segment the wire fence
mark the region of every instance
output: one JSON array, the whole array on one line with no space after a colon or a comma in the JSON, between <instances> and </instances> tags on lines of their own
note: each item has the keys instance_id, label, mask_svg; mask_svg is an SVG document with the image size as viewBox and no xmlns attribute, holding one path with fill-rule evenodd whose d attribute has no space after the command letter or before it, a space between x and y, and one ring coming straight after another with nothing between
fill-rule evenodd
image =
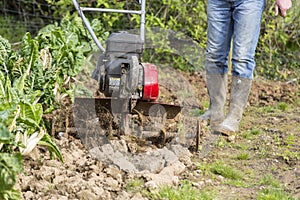
<instances>
[{"instance_id":1,"label":"wire fence","mask_svg":"<svg viewBox=\"0 0 300 200\"><path fill-rule=\"evenodd\" d=\"M48 24L52 23L56 21L60 21L60 18L53 17L53 13L56 8L55 6L49 4L42 0L1 0L0 5L0 34L8 38L12 38L13 40L17 40L19 35L23 35L27 32L30 32L31 34L35 34L43 27Z\"/></svg>"}]
</instances>

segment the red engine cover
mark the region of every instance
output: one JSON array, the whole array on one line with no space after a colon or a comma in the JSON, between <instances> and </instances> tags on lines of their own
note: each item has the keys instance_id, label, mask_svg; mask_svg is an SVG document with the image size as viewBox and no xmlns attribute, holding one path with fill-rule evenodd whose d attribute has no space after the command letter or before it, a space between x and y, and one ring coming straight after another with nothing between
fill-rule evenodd
<instances>
[{"instance_id":1,"label":"red engine cover","mask_svg":"<svg viewBox=\"0 0 300 200\"><path fill-rule=\"evenodd\" d=\"M143 95L142 99L145 100L149 100L154 101L158 98L159 94L158 74L158 72L157 68L154 64L148 63L142 63L142 64L144 71L144 82Z\"/></svg>"}]
</instances>

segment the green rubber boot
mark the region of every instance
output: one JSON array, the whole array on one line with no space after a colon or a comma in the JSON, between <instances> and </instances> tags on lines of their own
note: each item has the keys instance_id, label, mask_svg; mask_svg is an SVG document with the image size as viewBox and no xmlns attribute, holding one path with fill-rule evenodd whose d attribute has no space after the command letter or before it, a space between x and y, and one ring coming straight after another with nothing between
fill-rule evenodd
<instances>
[{"instance_id":1,"label":"green rubber boot","mask_svg":"<svg viewBox=\"0 0 300 200\"><path fill-rule=\"evenodd\" d=\"M201 117L200 115L200 119L205 120L209 120L211 129L214 130L217 126L221 124L225 117L224 112L224 108L226 100L226 94L227 90L228 78L227 74L222 74L224 75L218 74L215 74L211 75L206 75L206 85L208 89L209 99L210 97L210 103L209 108Z\"/></svg>"},{"instance_id":2,"label":"green rubber boot","mask_svg":"<svg viewBox=\"0 0 300 200\"><path fill-rule=\"evenodd\" d=\"M216 130L226 135L230 135L230 134L238 131L239 129L239 124L242 118L242 115L249 97L250 92L252 83L252 79L248 79L234 76L233 75L232 80L230 95L230 98L229 111L224 121L218 126Z\"/></svg>"}]
</instances>

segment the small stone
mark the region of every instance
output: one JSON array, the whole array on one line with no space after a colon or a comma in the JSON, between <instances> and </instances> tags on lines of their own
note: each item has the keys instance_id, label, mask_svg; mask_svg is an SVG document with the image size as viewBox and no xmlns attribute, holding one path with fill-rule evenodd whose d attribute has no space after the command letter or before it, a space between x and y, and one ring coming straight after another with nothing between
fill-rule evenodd
<instances>
[{"instance_id":1,"label":"small stone","mask_svg":"<svg viewBox=\"0 0 300 200\"><path fill-rule=\"evenodd\" d=\"M36 196L35 195L33 192L29 191L28 191L24 194L24 198L27 199L32 199Z\"/></svg>"},{"instance_id":2,"label":"small stone","mask_svg":"<svg viewBox=\"0 0 300 200\"><path fill-rule=\"evenodd\" d=\"M100 199L106 200L110 200L113 199L111 193L108 191L104 191L104 192ZM98 197L98 199L99 199L99 198Z\"/></svg>"},{"instance_id":3,"label":"small stone","mask_svg":"<svg viewBox=\"0 0 300 200\"><path fill-rule=\"evenodd\" d=\"M55 195L53 196L48 200L58 200L56 199L63 200L68 200L68 197L66 196L59 195Z\"/></svg>"},{"instance_id":4,"label":"small stone","mask_svg":"<svg viewBox=\"0 0 300 200\"><path fill-rule=\"evenodd\" d=\"M145 187L151 190L155 189L159 188L158 187L155 181L149 181L145 183Z\"/></svg>"},{"instance_id":5,"label":"small stone","mask_svg":"<svg viewBox=\"0 0 300 200\"><path fill-rule=\"evenodd\" d=\"M138 155L134 157L132 161L133 163L137 168L140 171L148 170L149 171L152 173L158 173L164 168L165 164L165 163L164 159L160 156L151 155L141 154L143 155Z\"/></svg>"},{"instance_id":6,"label":"small stone","mask_svg":"<svg viewBox=\"0 0 300 200\"><path fill-rule=\"evenodd\" d=\"M105 190L101 187L93 187L91 188L94 194L99 197L103 195L104 191Z\"/></svg>"},{"instance_id":7,"label":"small stone","mask_svg":"<svg viewBox=\"0 0 300 200\"><path fill-rule=\"evenodd\" d=\"M79 191L77 194L77 197L81 200L95 200L99 198L91 191L89 190L81 190L83 191Z\"/></svg>"},{"instance_id":8,"label":"small stone","mask_svg":"<svg viewBox=\"0 0 300 200\"><path fill-rule=\"evenodd\" d=\"M59 132L58 135L60 137L67 137L67 134L64 132Z\"/></svg>"},{"instance_id":9,"label":"small stone","mask_svg":"<svg viewBox=\"0 0 300 200\"><path fill-rule=\"evenodd\" d=\"M174 186L180 185L179 184L179 177L177 176L173 176L172 178L172 182Z\"/></svg>"},{"instance_id":10,"label":"small stone","mask_svg":"<svg viewBox=\"0 0 300 200\"><path fill-rule=\"evenodd\" d=\"M144 198L140 193L136 193L131 199L132 200L147 200L147 198Z\"/></svg>"},{"instance_id":11,"label":"small stone","mask_svg":"<svg viewBox=\"0 0 300 200\"><path fill-rule=\"evenodd\" d=\"M181 145L177 144L178 145L171 145L171 149L175 154L178 158L180 158L184 156L191 157L192 155L189 150Z\"/></svg>"},{"instance_id":12,"label":"small stone","mask_svg":"<svg viewBox=\"0 0 300 200\"><path fill-rule=\"evenodd\" d=\"M117 200L130 200L131 199L129 194L125 191L121 191L120 195L119 193L116 199Z\"/></svg>"},{"instance_id":13,"label":"small stone","mask_svg":"<svg viewBox=\"0 0 300 200\"><path fill-rule=\"evenodd\" d=\"M106 145L103 145L101 149L104 154L108 156L113 155L114 154L114 150L112 146L113 145L108 144L104 144Z\"/></svg>"},{"instance_id":14,"label":"small stone","mask_svg":"<svg viewBox=\"0 0 300 200\"><path fill-rule=\"evenodd\" d=\"M159 174L150 174L151 176L152 181L156 184L154 185L163 185L167 184L172 185L173 183L173 177L182 173L185 169L186 168L183 163L182 163L178 161L169 166L164 168Z\"/></svg>"},{"instance_id":15,"label":"small stone","mask_svg":"<svg viewBox=\"0 0 300 200\"><path fill-rule=\"evenodd\" d=\"M191 157L186 155L185 156L181 156L179 160L179 161L183 163L188 167L192 166L193 164L192 160L191 162Z\"/></svg>"},{"instance_id":16,"label":"small stone","mask_svg":"<svg viewBox=\"0 0 300 200\"><path fill-rule=\"evenodd\" d=\"M225 178L223 176L219 175L217 176L217 180L222 181L224 181Z\"/></svg>"},{"instance_id":17,"label":"small stone","mask_svg":"<svg viewBox=\"0 0 300 200\"><path fill-rule=\"evenodd\" d=\"M128 151L127 144L126 146L126 141L122 139L118 140L111 140L110 142L112 146L115 151L118 151L122 153L127 153Z\"/></svg>"},{"instance_id":18,"label":"small stone","mask_svg":"<svg viewBox=\"0 0 300 200\"><path fill-rule=\"evenodd\" d=\"M122 170L126 171L127 172L136 172L137 170L135 166L122 154L119 152L117 152L112 155L111 154L110 160Z\"/></svg>"},{"instance_id":19,"label":"small stone","mask_svg":"<svg viewBox=\"0 0 300 200\"><path fill-rule=\"evenodd\" d=\"M107 179L106 177L104 184L107 188L108 190L113 191L118 191L120 190L118 181L112 178L113 177L108 177Z\"/></svg>"},{"instance_id":20,"label":"small stone","mask_svg":"<svg viewBox=\"0 0 300 200\"><path fill-rule=\"evenodd\" d=\"M89 150L89 154L93 157L101 161L107 160L106 154L101 151L99 147L94 147L96 148L93 148Z\"/></svg>"},{"instance_id":21,"label":"small stone","mask_svg":"<svg viewBox=\"0 0 300 200\"><path fill-rule=\"evenodd\" d=\"M122 180L122 173L117 167L110 165L109 167L104 170L104 172L108 175L112 177L118 181L121 182Z\"/></svg>"},{"instance_id":22,"label":"small stone","mask_svg":"<svg viewBox=\"0 0 300 200\"><path fill-rule=\"evenodd\" d=\"M200 182L195 182L194 185L196 187L199 189L201 189L205 184L205 182L203 181L198 181Z\"/></svg>"},{"instance_id":23,"label":"small stone","mask_svg":"<svg viewBox=\"0 0 300 200\"><path fill-rule=\"evenodd\" d=\"M164 160L165 158L166 164L167 165L169 165L177 161L178 159L178 158L175 154L175 153L169 150L165 147L161 149L160 148L159 152L163 158Z\"/></svg>"},{"instance_id":24,"label":"small stone","mask_svg":"<svg viewBox=\"0 0 300 200\"><path fill-rule=\"evenodd\" d=\"M59 184L64 182L66 178L67 177L61 176L56 176L53 181L53 184Z\"/></svg>"},{"instance_id":25,"label":"small stone","mask_svg":"<svg viewBox=\"0 0 300 200\"><path fill-rule=\"evenodd\" d=\"M213 183L214 182L210 179L206 180L205 179L205 184L212 185Z\"/></svg>"},{"instance_id":26,"label":"small stone","mask_svg":"<svg viewBox=\"0 0 300 200\"><path fill-rule=\"evenodd\" d=\"M229 136L228 137L228 141L230 142L234 142L235 140L235 135L231 135Z\"/></svg>"}]
</instances>

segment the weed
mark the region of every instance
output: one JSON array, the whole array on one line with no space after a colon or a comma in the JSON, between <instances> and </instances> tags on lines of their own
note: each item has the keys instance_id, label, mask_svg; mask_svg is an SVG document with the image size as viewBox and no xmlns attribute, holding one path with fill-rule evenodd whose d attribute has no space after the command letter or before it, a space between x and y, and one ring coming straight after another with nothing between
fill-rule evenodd
<instances>
[{"instance_id":1,"label":"weed","mask_svg":"<svg viewBox=\"0 0 300 200\"><path fill-rule=\"evenodd\" d=\"M264 145L265 146L261 146L258 150L259 150L258 153L259 158L266 158L269 154L269 149Z\"/></svg>"},{"instance_id":2,"label":"weed","mask_svg":"<svg viewBox=\"0 0 300 200\"><path fill-rule=\"evenodd\" d=\"M266 185L271 186L276 188L280 187L280 184L278 180L274 179L275 178L271 175L273 174L266 174L268 175L264 175L260 181L259 184L262 185Z\"/></svg>"},{"instance_id":3,"label":"weed","mask_svg":"<svg viewBox=\"0 0 300 200\"><path fill-rule=\"evenodd\" d=\"M176 187L165 186L159 189L159 191L153 196L155 196L154 199L159 199L178 200L207 200L214 199L214 195L213 192L203 191L201 191L193 187L191 182L189 181L183 181L180 186Z\"/></svg>"},{"instance_id":4,"label":"weed","mask_svg":"<svg viewBox=\"0 0 300 200\"><path fill-rule=\"evenodd\" d=\"M230 166L224 164L220 162L216 162L211 168L211 172L214 172L212 173L217 174L229 179L235 180L239 180L243 178L243 174L242 172L237 170Z\"/></svg>"},{"instance_id":5,"label":"weed","mask_svg":"<svg viewBox=\"0 0 300 200\"><path fill-rule=\"evenodd\" d=\"M247 144L242 143L238 144L234 144L234 148L238 149L239 150L243 150L244 151L249 149L249 145Z\"/></svg>"},{"instance_id":6,"label":"weed","mask_svg":"<svg viewBox=\"0 0 300 200\"><path fill-rule=\"evenodd\" d=\"M258 193L257 199L260 200L291 200L293 199L285 190L284 186L281 185L279 181L274 178L271 174L266 174L268 175L263 176L259 183L260 185L265 186L263 190Z\"/></svg>"},{"instance_id":7,"label":"weed","mask_svg":"<svg viewBox=\"0 0 300 200\"><path fill-rule=\"evenodd\" d=\"M273 136L274 144L277 145L281 145L281 136L278 134L274 133Z\"/></svg>"},{"instance_id":8,"label":"weed","mask_svg":"<svg viewBox=\"0 0 300 200\"><path fill-rule=\"evenodd\" d=\"M228 143L225 139L224 137L219 137L219 138L215 145L217 146L215 147L224 148Z\"/></svg>"},{"instance_id":9,"label":"weed","mask_svg":"<svg viewBox=\"0 0 300 200\"><path fill-rule=\"evenodd\" d=\"M253 129L249 131L247 131L242 133L242 137L246 139L253 139L253 137L261 134L261 130L259 129Z\"/></svg>"},{"instance_id":10,"label":"weed","mask_svg":"<svg viewBox=\"0 0 300 200\"><path fill-rule=\"evenodd\" d=\"M265 188L258 194L257 199L258 200L292 200L293 198L282 189L274 188Z\"/></svg>"},{"instance_id":11,"label":"weed","mask_svg":"<svg viewBox=\"0 0 300 200\"><path fill-rule=\"evenodd\" d=\"M207 109L209 108L209 101L202 101L202 106Z\"/></svg>"},{"instance_id":12,"label":"weed","mask_svg":"<svg viewBox=\"0 0 300 200\"><path fill-rule=\"evenodd\" d=\"M250 133L253 135L258 135L262 132L258 129L253 129L253 131L252 129Z\"/></svg>"},{"instance_id":13,"label":"weed","mask_svg":"<svg viewBox=\"0 0 300 200\"><path fill-rule=\"evenodd\" d=\"M284 149L283 151L278 154L277 155L283 158L285 161L289 162L291 160L300 160L300 156L298 152L295 152L288 149Z\"/></svg>"},{"instance_id":14,"label":"weed","mask_svg":"<svg viewBox=\"0 0 300 200\"><path fill-rule=\"evenodd\" d=\"M189 114L191 116L199 116L205 113L204 112L204 111L200 109L192 109Z\"/></svg>"},{"instance_id":15,"label":"weed","mask_svg":"<svg viewBox=\"0 0 300 200\"><path fill-rule=\"evenodd\" d=\"M293 145L296 144L297 139L295 137L293 134L289 134L286 138L284 138L282 142L278 141L277 144L281 146L279 146L279 152L278 150L277 156L281 157L287 162L289 162L291 160L300 160L300 156L298 152L295 150L293 150Z\"/></svg>"},{"instance_id":16,"label":"weed","mask_svg":"<svg viewBox=\"0 0 300 200\"><path fill-rule=\"evenodd\" d=\"M125 189L128 192L134 192L138 191L143 187L144 183L145 182L141 179L134 179L132 180L131 180L126 184Z\"/></svg>"},{"instance_id":17,"label":"weed","mask_svg":"<svg viewBox=\"0 0 300 200\"><path fill-rule=\"evenodd\" d=\"M243 152L239 154L238 154L236 158L239 160L248 160L249 158L249 154L247 152Z\"/></svg>"},{"instance_id":18,"label":"weed","mask_svg":"<svg viewBox=\"0 0 300 200\"><path fill-rule=\"evenodd\" d=\"M290 134L286 137L288 138L285 138L283 142L289 146L295 144L296 143L296 139L294 135L292 134Z\"/></svg>"},{"instance_id":19,"label":"weed","mask_svg":"<svg viewBox=\"0 0 300 200\"><path fill-rule=\"evenodd\" d=\"M209 169L209 167L210 169L209 164L203 163L198 163L196 167L197 169L202 171L205 175L209 175L207 174L211 173Z\"/></svg>"},{"instance_id":20,"label":"weed","mask_svg":"<svg viewBox=\"0 0 300 200\"><path fill-rule=\"evenodd\" d=\"M249 186L248 185L245 181L241 180L236 180L228 179L230 180L226 180L225 183L230 185L233 186L237 187L241 187L245 188Z\"/></svg>"},{"instance_id":21,"label":"weed","mask_svg":"<svg viewBox=\"0 0 300 200\"><path fill-rule=\"evenodd\" d=\"M276 108L282 111L286 111L289 107L289 104L285 102L279 102L276 107L278 107Z\"/></svg>"},{"instance_id":22,"label":"weed","mask_svg":"<svg viewBox=\"0 0 300 200\"><path fill-rule=\"evenodd\" d=\"M296 99L294 100L294 104L297 108L298 107L300 106L300 99Z\"/></svg>"},{"instance_id":23,"label":"weed","mask_svg":"<svg viewBox=\"0 0 300 200\"><path fill-rule=\"evenodd\" d=\"M261 113L273 113L275 110L273 106L264 106L259 108L258 107L258 112Z\"/></svg>"},{"instance_id":24,"label":"weed","mask_svg":"<svg viewBox=\"0 0 300 200\"><path fill-rule=\"evenodd\" d=\"M246 139L253 139L253 136L250 131L247 131L242 133L242 137Z\"/></svg>"}]
</instances>

